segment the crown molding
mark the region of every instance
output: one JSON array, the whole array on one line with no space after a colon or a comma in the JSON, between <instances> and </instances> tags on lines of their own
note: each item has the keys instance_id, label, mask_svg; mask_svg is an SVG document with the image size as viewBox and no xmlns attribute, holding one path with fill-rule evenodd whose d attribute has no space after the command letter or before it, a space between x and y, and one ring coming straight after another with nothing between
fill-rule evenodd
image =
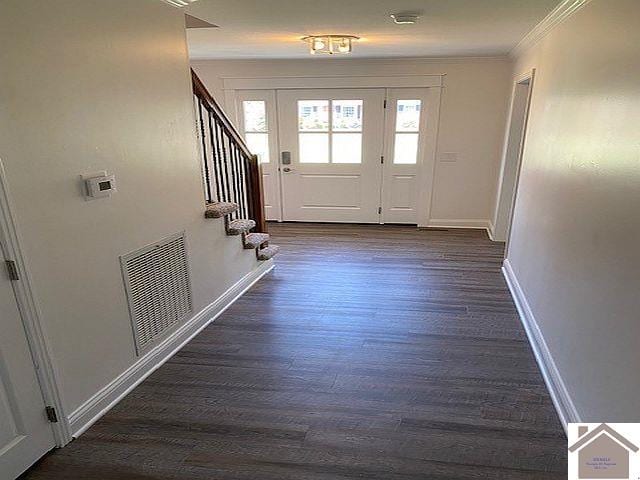
<instances>
[{"instance_id":1,"label":"crown molding","mask_svg":"<svg viewBox=\"0 0 640 480\"><path fill-rule=\"evenodd\" d=\"M185 7L198 0L160 0L175 7L180 8Z\"/></svg>"},{"instance_id":2,"label":"crown molding","mask_svg":"<svg viewBox=\"0 0 640 480\"><path fill-rule=\"evenodd\" d=\"M563 0L540 22L509 52L509 56L513 58L517 57L537 43L548 34L551 30L591 1L592 0Z\"/></svg>"}]
</instances>

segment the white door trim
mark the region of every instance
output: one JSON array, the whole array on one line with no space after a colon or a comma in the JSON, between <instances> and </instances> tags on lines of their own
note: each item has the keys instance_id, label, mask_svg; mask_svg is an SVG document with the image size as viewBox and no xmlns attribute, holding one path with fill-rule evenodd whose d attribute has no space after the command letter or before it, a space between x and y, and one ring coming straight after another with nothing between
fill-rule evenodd
<instances>
[{"instance_id":1,"label":"white door trim","mask_svg":"<svg viewBox=\"0 0 640 480\"><path fill-rule=\"evenodd\" d=\"M61 447L71 441L72 437L68 419L63 404L56 370L51 356L47 338L41 323L41 314L35 298L31 279L25 258L20 247L20 242L16 223L12 214L12 203L9 192L6 174L0 158L0 235L4 239L7 250L7 255L14 260L21 279L14 282L14 289L26 336L30 347L40 385L45 403L56 408L58 423L51 424L57 446Z\"/></svg>"},{"instance_id":2,"label":"white door trim","mask_svg":"<svg viewBox=\"0 0 640 480\"><path fill-rule=\"evenodd\" d=\"M333 88L427 88L430 107L428 113L426 134L422 140L424 144L424 156L418 170L418 183L423 187L418 190L417 205L417 227L430 227L431 210L433 195L433 185L435 174L438 134L440 122L440 115L443 81L446 74L427 75L369 76L292 76L270 77L229 77L223 78L223 87L226 109L237 126L238 92L244 90L271 90ZM282 149L278 145L278 153Z\"/></svg>"},{"instance_id":3,"label":"white door trim","mask_svg":"<svg viewBox=\"0 0 640 480\"><path fill-rule=\"evenodd\" d=\"M223 90L295 89L340 88L413 88L442 87L444 74L432 74L430 75L422 75L372 76L368 75L356 76L289 76L267 77L223 77Z\"/></svg>"},{"instance_id":4,"label":"white door trim","mask_svg":"<svg viewBox=\"0 0 640 480\"><path fill-rule=\"evenodd\" d=\"M423 160L418 166L418 184L422 187L418 189L417 204L417 223L418 227L426 227L430 224L433 193L433 187L436 170L436 158L438 145L437 145L440 120L441 96L442 88L428 88L427 93L428 99L427 122L425 134L422 140L424 149L424 155Z\"/></svg>"}]
</instances>

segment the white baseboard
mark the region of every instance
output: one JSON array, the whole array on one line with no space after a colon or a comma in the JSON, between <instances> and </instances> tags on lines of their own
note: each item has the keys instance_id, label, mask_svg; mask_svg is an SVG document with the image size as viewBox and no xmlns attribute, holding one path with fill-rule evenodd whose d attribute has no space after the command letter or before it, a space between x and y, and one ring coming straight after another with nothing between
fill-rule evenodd
<instances>
[{"instance_id":1,"label":"white baseboard","mask_svg":"<svg viewBox=\"0 0 640 480\"><path fill-rule=\"evenodd\" d=\"M430 219L427 225L419 225L419 228L437 228L460 229L482 229L486 230L489 237L491 238L492 234L492 226L490 220L480 219Z\"/></svg>"},{"instance_id":2,"label":"white baseboard","mask_svg":"<svg viewBox=\"0 0 640 480\"><path fill-rule=\"evenodd\" d=\"M490 225L489 220L481 219L430 219L428 223L427 227L444 228L465 228L484 229L488 229Z\"/></svg>"},{"instance_id":3,"label":"white baseboard","mask_svg":"<svg viewBox=\"0 0 640 480\"><path fill-rule=\"evenodd\" d=\"M487 231L487 233L489 237L490 240L495 241L496 241L494 232L495 228L493 223L490 219L488 222Z\"/></svg>"},{"instance_id":4,"label":"white baseboard","mask_svg":"<svg viewBox=\"0 0 640 480\"><path fill-rule=\"evenodd\" d=\"M502 271L515 303L521 320L554 405L566 434L567 430L567 423L580 423L580 417L557 367L527 300L508 259L504 259Z\"/></svg>"},{"instance_id":5,"label":"white baseboard","mask_svg":"<svg viewBox=\"0 0 640 480\"><path fill-rule=\"evenodd\" d=\"M221 314L254 284L274 268L273 260L269 260L262 263L254 270L250 272L228 289L225 293L194 316L187 322L158 345L141 357L130 367L94 395L69 415L69 421L74 438L79 436L146 378L170 358L188 342Z\"/></svg>"}]
</instances>

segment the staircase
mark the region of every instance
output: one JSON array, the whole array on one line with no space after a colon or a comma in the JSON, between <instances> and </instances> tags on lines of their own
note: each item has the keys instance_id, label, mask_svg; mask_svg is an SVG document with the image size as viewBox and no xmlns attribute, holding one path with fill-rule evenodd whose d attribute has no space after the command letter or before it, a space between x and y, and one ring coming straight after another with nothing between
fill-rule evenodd
<instances>
[{"instance_id":1,"label":"staircase","mask_svg":"<svg viewBox=\"0 0 640 480\"><path fill-rule=\"evenodd\" d=\"M243 248L255 250L257 261L269 260L278 253L278 246L269 244L264 211L264 197L262 183L262 176L257 156L252 154L237 130L192 69L192 80L200 144L203 179L207 203L204 218L217 219L223 218L226 234L241 237Z\"/></svg>"},{"instance_id":2,"label":"staircase","mask_svg":"<svg viewBox=\"0 0 640 480\"><path fill-rule=\"evenodd\" d=\"M227 202L216 202L208 205L205 212L205 218L224 218L225 231L227 235L234 236L240 235L245 249L251 249L255 250L257 260L262 261L268 260L278 253L279 247L275 245L269 245L269 235L266 233L251 232L256 226L256 221L249 219L240 219L230 220L230 215L239 210L238 204Z\"/></svg>"}]
</instances>

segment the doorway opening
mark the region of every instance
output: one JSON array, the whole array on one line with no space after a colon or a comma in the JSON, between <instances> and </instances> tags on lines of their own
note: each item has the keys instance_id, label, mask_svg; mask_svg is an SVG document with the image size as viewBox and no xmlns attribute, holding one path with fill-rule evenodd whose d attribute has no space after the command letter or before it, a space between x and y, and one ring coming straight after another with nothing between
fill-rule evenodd
<instances>
[{"instance_id":1,"label":"doorway opening","mask_svg":"<svg viewBox=\"0 0 640 480\"><path fill-rule=\"evenodd\" d=\"M535 72L533 70L521 76L515 80L513 89L508 126L498 189L496 209L493 224L493 240L507 243L505 250L505 257L508 250L508 241L517 195L518 184L520 173L525 142L531 96Z\"/></svg>"}]
</instances>

